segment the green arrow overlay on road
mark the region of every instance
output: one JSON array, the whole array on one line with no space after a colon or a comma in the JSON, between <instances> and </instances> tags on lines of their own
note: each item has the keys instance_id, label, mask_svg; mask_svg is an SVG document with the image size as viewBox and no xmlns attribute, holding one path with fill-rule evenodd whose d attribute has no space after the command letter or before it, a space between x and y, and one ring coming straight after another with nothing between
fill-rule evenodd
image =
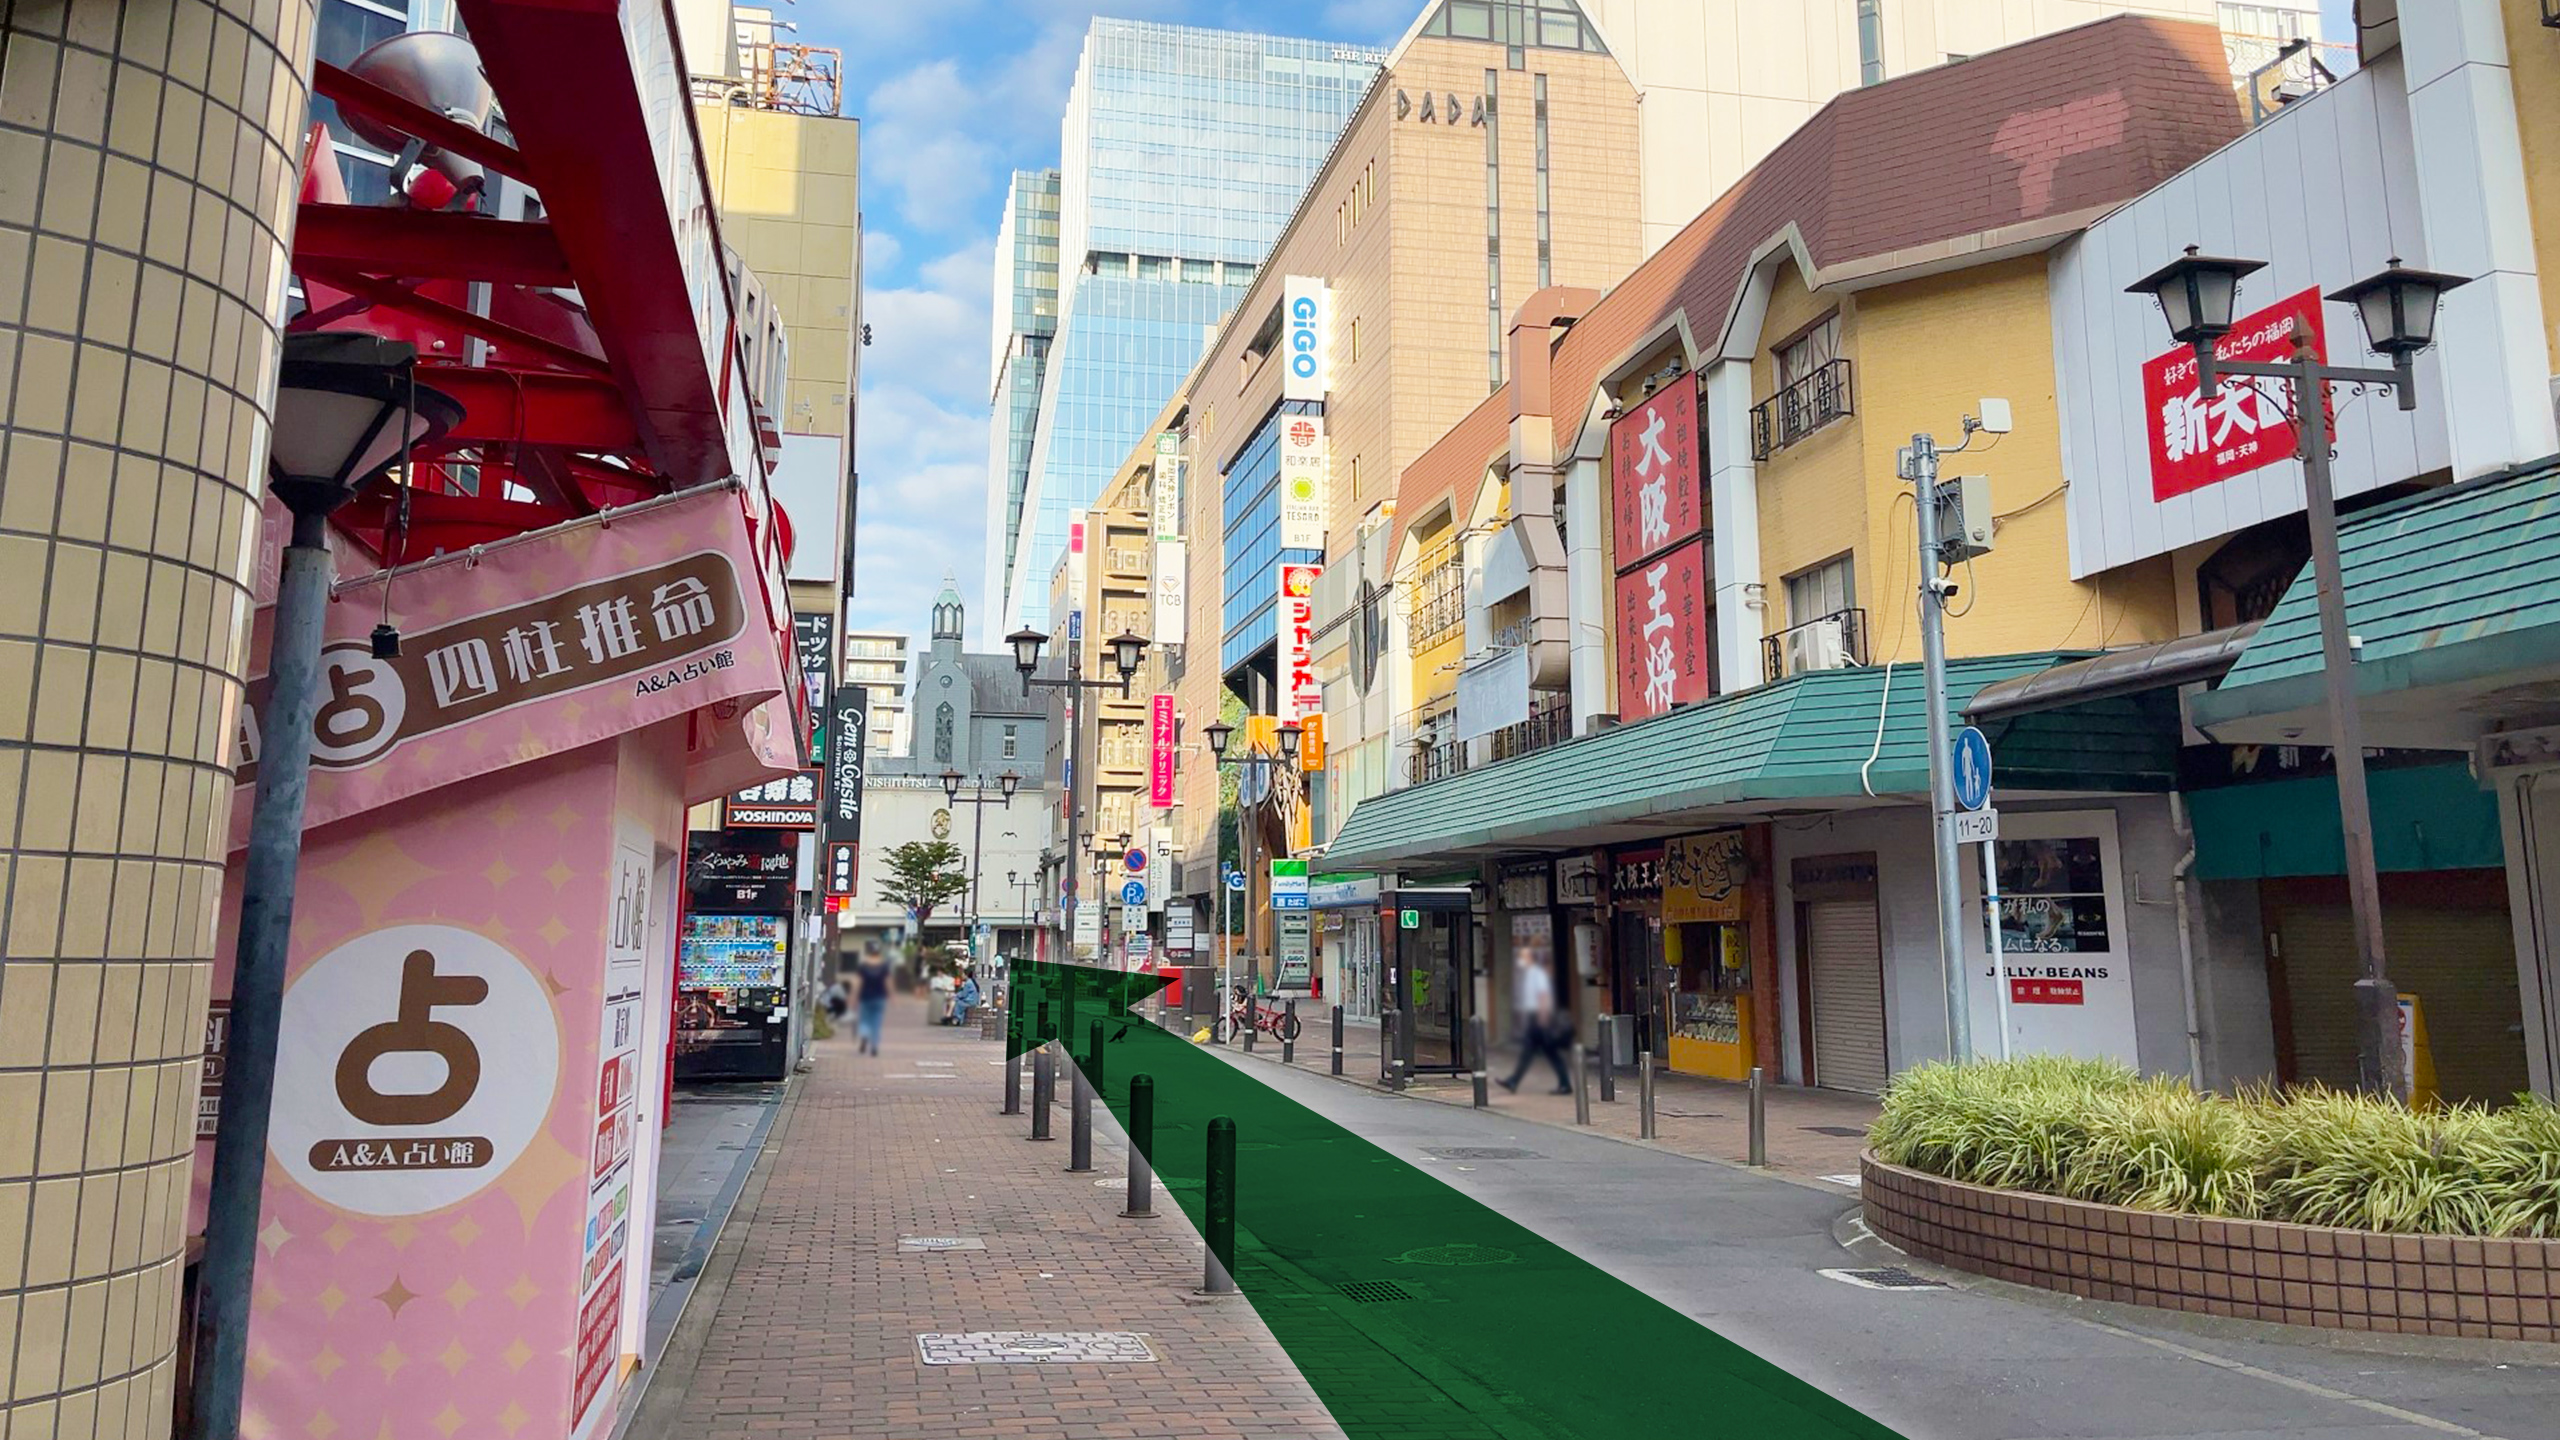
<instances>
[{"instance_id":1,"label":"green arrow overlay on road","mask_svg":"<svg viewBox=\"0 0 2560 1440\"><path fill-rule=\"evenodd\" d=\"M1052 1025L1125 1126L1130 1080L1143 1073L1155 1081L1155 1127L1148 1159L1194 1226L1204 1223L1207 1126L1216 1117L1238 1125L1236 1283L1352 1440L1652 1440L1656 1437L1731 1437L1735 1440L1894 1439L1892 1430L1189 1042L1126 1013L1128 1003L1161 987L1164 978L1069 966L1028 965L1018 996L1032 1000L1014 1054L1040 1041L1037 1004L1050 1001ZM1092 1064L1090 1023L1102 1019L1106 1061Z\"/></svg>"}]
</instances>

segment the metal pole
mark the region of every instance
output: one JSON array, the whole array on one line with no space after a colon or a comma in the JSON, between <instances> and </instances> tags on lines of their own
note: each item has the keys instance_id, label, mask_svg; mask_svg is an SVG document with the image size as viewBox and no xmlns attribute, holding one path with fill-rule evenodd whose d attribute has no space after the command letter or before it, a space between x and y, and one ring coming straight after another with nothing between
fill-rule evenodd
<instances>
[{"instance_id":1,"label":"metal pole","mask_svg":"<svg viewBox=\"0 0 2560 1440\"><path fill-rule=\"evenodd\" d=\"M1585 1046L1577 1040L1571 1045L1572 1075L1572 1089L1575 1102L1575 1124L1586 1127L1590 1122L1590 1108L1589 1057Z\"/></svg>"},{"instance_id":2,"label":"metal pole","mask_svg":"<svg viewBox=\"0 0 2560 1440\"><path fill-rule=\"evenodd\" d=\"M1399 1012L1394 1006L1382 1007L1380 1021L1380 1056L1381 1068L1380 1081L1394 1088L1402 1088L1397 1079L1398 1058L1395 1041Z\"/></svg>"},{"instance_id":3,"label":"metal pole","mask_svg":"<svg viewBox=\"0 0 2560 1440\"><path fill-rule=\"evenodd\" d=\"M1045 1045L1034 1053L1033 1061L1030 1141L1052 1141L1049 1109L1054 1086L1053 1061L1049 1050Z\"/></svg>"},{"instance_id":4,"label":"metal pole","mask_svg":"<svg viewBox=\"0 0 2560 1440\"><path fill-rule=\"evenodd\" d=\"M1104 1065L1104 1022L1098 1019L1091 1022L1088 1029L1088 1054L1084 1068L1095 1091L1104 1092L1106 1088Z\"/></svg>"},{"instance_id":5,"label":"metal pole","mask_svg":"<svg viewBox=\"0 0 2560 1440\"><path fill-rule=\"evenodd\" d=\"M1639 1056L1640 1138L1650 1140L1656 1138L1655 1086L1654 1080L1655 1062L1651 1050L1645 1050Z\"/></svg>"},{"instance_id":6,"label":"metal pole","mask_svg":"<svg viewBox=\"0 0 2560 1440\"><path fill-rule=\"evenodd\" d=\"M1766 1167L1766 1085L1762 1067L1753 1066L1748 1077L1748 1164L1753 1167Z\"/></svg>"},{"instance_id":7,"label":"metal pole","mask_svg":"<svg viewBox=\"0 0 2560 1440\"><path fill-rule=\"evenodd\" d=\"M2311 356L2309 332L2297 327L2291 396L2300 431L2327 704L2333 735L2349 897L2362 974L2355 983L2359 1024L2360 1082L2367 1092L2409 1098L2395 986L2388 977L2360 712L2354 698L2355 653L2347 627L2336 510L2330 471L2330 437L2325 378Z\"/></svg>"},{"instance_id":8,"label":"metal pole","mask_svg":"<svg viewBox=\"0 0 2560 1440\"><path fill-rule=\"evenodd\" d=\"M973 832L968 896L965 911L966 937L973 966L983 967L984 961L977 948L978 920L980 911L979 882L982 866L984 787L981 778L971 802L973 817Z\"/></svg>"},{"instance_id":9,"label":"metal pole","mask_svg":"<svg viewBox=\"0 0 2560 1440\"><path fill-rule=\"evenodd\" d=\"M206 1247L200 1269L193 1406L198 1437L231 1440L238 1436L244 1397L244 1372L282 1004L317 700L319 655L332 577L325 514L296 514L283 560L270 651L271 692L260 722L261 753L244 873L230 1016L228 1059L210 1183Z\"/></svg>"},{"instance_id":10,"label":"metal pole","mask_svg":"<svg viewBox=\"0 0 2560 1440\"><path fill-rule=\"evenodd\" d=\"M1411 1014L1410 1009L1400 1008L1395 1012L1396 1024L1395 1036L1394 1089L1400 1092L1407 1088L1410 1076L1412 1051Z\"/></svg>"},{"instance_id":11,"label":"metal pole","mask_svg":"<svg viewBox=\"0 0 2560 1440\"><path fill-rule=\"evenodd\" d=\"M1343 1074L1344 1064L1344 1013L1342 1005L1336 1004L1331 1007L1331 1056L1330 1073L1337 1078Z\"/></svg>"},{"instance_id":12,"label":"metal pole","mask_svg":"<svg viewBox=\"0 0 2560 1440\"><path fill-rule=\"evenodd\" d=\"M1017 988L1009 983L1005 1015L1006 1042L1004 1064L1004 1102L1001 1114L1017 1115L1021 1108L1021 1069L1024 1047L1024 1012Z\"/></svg>"},{"instance_id":13,"label":"metal pole","mask_svg":"<svg viewBox=\"0 0 2560 1440\"><path fill-rule=\"evenodd\" d=\"M1067 646L1068 684L1063 712L1069 725L1065 831L1061 871L1067 885L1080 892L1082 885L1078 827L1080 804L1076 786L1088 778L1082 754L1082 707L1085 693L1081 685L1081 637L1070 635ZM1074 948L1074 921L1085 896L1073 892L1061 903L1060 956L1071 965L1077 958Z\"/></svg>"},{"instance_id":14,"label":"metal pole","mask_svg":"<svg viewBox=\"0 0 2560 1440\"><path fill-rule=\"evenodd\" d=\"M1616 1098L1614 1071L1614 1047L1616 1036L1614 1016L1604 1015L1598 1018L1599 1054L1598 1058L1599 1098L1603 1103L1614 1103Z\"/></svg>"},{"instance_id":15,"label":"metal pole","mask_svg":"<svg viewBox=\"0 0 2560 1440\"><path fill-rule=\"evenodd\" d=\"M1283 1064L1294 1064L1294 1035L1296 1028L1296 997L1290 997L1284 1003L1284 1018L1281 1031L1283 1046Z\"/></svg>"},{"instance_id":16,"label":"metal pole","mask_svg":"<svg viewBox=\"0 0 2560 1440\"><path fill-rule=\"evenodd\" d=\"M1961 1064L1972 1056L1966 984L1968 947L1964 944L1955 803L1953 791L1941 580L1938 574L1940 551L1936 494L1938 470L1936 441L1927 433L1916 433L1905 455L1904 477L1914 485L1921 584L1917 600L1921 621L1933 836L1942 972L1945 985L1950 1060Z\"/></svg>"},{"instance_id":17,"label":"metal pole","mask_svg":"<svg viewBox=\"0 0 2560 1440\"><path fill-rule=\"evenodd\" d=\"M1202 1293L1213 1295L1232 1293L1237 1289L1233 1277L1236 1175L1236 1124L1230 1117L1214 1117L1208 1127L1204 1227L1205 1248Z\"/></svg>"},{"instance_id":18,"label":"metal pole","mask_svg":"<svg viewBox=\"0 0 2560 1440\"><path fill-rule=\"evenodd\" d=\"M1152 1172L1148 1156L1152 1146L1154 1086L1151 1076L1139 1073L1131 1078L1126 1131L1128 1143L1126 1203L1122 1215L1129 1218L1152 1218Z\"/></svg>"},{"instance_id":19,"label":"metal pole","mask_svg":"<svg viewBox=\"0 0 2560 1440\"><path fill-rule=\"evenodd\" d=\"M1999 1056L2004 1062L2012 1058L2011 989L2001 937L2000 897L1997 870L1996 841L1984 841L1981 847L1982 887L1985 899L1986 936L1989 948L1999 1027Z\"/></svg>"},{"instance_id":20,"label":"metal pole","mask_svg":"<svg viewBox=\"0 0 2560 1440\"><path fill-rule=\"evenodd\" d=\"M1080 1174L1092 1172L1092 1142L1094 1085L1084 1068L1076 1064L1070 1053L1070 1162L1066 1173Z\"/></svg>"},{"instance_id":21,"label":"metal pole","mask_svg":"<svg viewBox=\"0 0 2560 1440\"><path fill-rule=\"evenodd\" d=\"M1483 1016L1470 1016L1468 1022L1467 1042L1470 1054L1473 1107L1481 1109L1489 1105L1489 1079L1486 1025Z\"/></svg>"}]
</instances>

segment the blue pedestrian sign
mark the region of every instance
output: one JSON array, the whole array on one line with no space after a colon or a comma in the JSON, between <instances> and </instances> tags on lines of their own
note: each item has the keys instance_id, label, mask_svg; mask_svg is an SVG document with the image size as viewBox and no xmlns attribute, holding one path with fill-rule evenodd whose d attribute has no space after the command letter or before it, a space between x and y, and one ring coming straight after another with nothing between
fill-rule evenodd
<instances>
[{"instance_id":1,"label":"blue pedestrian sign","mask_svg":"<svg viewBox=\"0 0 2560 1440\"><path fill-rule=\"evenodd\" d=\"M1952 749L1953 793L1958 809L1977 812L1989 802L1992 785L1993 764L1988 740L1978 728L1968 726L1955 734Z\"/></svg>"},{"instance_id":2,"label":"blue pedestrian sign","mask_svg":"<svg viewBox=\"0 0 2560 1440\"><path fill-rule=\"evenodd\" d=\"M1143 904L1146 898L1146 888L1143 881L1132 879L1125 882L1121 890L1121 897L1124 904L1133 905Z\"/></svg>"}]
</instances>

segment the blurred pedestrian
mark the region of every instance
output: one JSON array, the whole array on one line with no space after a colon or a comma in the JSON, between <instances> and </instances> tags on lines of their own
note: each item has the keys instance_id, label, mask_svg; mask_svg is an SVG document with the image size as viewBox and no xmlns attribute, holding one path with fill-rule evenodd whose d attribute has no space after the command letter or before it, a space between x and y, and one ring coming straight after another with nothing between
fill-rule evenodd
<instances>
[{"instance_id":1,"label":"blurred pedestrian","mask_svg":"<svg viewBox=\"0 0 2560 1440\"><path fill-rule=\"evenodd\" d=\"M982 991L975 976L974 967L963 969L962 977L953 995L951 1024L964 1027L969 1021L970 1014L982 1000Z\"/></svg>"},{"instance_id":2,"label":"blurred pedestrian","mask_svg":"<svg viewBox=\"0 0 2560 1440\"><path fill-rule=\"evenodd\" d=\"M1522 1026L1520 1058L1512 1074L1499 1082L1506 1091L1516 1093L1521 1079L1537 1057L1543 1054L1554 1067L1558 1082L1555 1094L1573 1093L1565 1052L1566 1021L1557 1013L1552 976L1534 948L1525 944L1515 946L1515 1012Z\"/></svg>"},{"instance_id":3,"label":"blurred pedestrian","mask_svg":"<svg viewBox=\"0 0 2560 1440\"><path fill-rule=\"evenodd\" d=\"M880 1054L881 1037L890 988L891 965L887 957L875 951L867 953L856 973L856 1002L858 1018L859 1053Z\"/></svg>"}]
</instances>

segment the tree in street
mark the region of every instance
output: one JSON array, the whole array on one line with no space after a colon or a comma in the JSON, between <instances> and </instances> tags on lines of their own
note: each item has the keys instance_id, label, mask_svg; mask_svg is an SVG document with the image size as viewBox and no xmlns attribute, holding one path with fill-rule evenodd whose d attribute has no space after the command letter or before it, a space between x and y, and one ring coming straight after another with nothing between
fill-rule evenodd
<instances>
[{"instance_id":1,"label":"tree in street","mask_svg":"<svg viewBox=\"0 0 2560 1440\"><path fill-rule=\"evenodd\" d=\"M955 843L940 840L906 842L889 849L883 856L890 871L881 888L882 897L905 910L919 929L938 906L961 895L968 884L962 864L963 852Z\"/></svg>"}]
</instances>

